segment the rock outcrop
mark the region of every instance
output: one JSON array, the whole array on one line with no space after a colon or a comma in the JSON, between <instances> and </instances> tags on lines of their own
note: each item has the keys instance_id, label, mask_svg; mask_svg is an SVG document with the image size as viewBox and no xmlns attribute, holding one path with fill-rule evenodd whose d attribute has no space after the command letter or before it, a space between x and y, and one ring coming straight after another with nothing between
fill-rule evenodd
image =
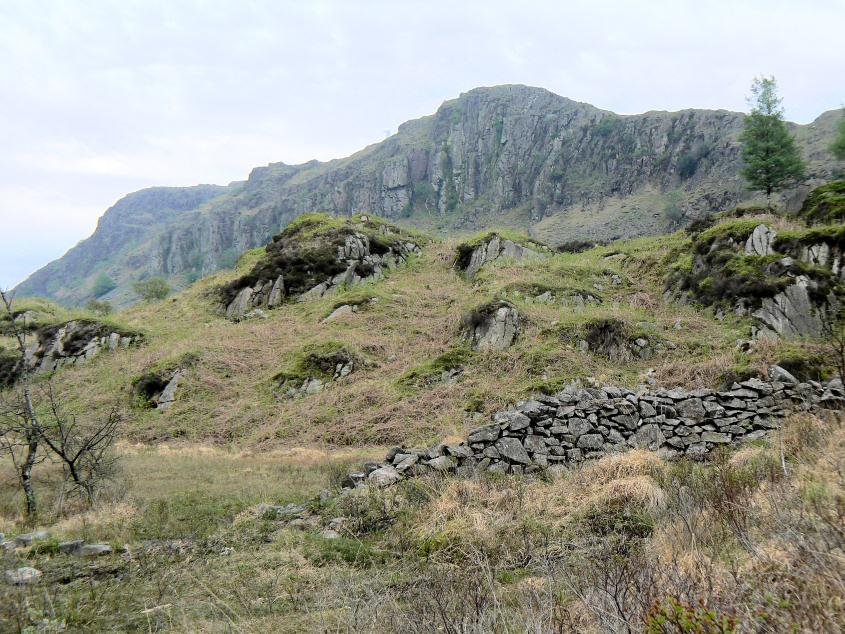
<instances>
[{"instance_id":1,"label":"rock outcrop","mask_svg":"<svg viewBox=\"0 0 845 634\"><path fill-rule=\"evenodd\" d=\"M391 484L403 477L443 471L454 471L466 475L481 471L508 473L529 473L557 465L563 466L634 448L646 448L670 459L685 456L697 460L716 447L754 440L779 427L784 417L794 411L834 412L838 416L845 407L845 392L839 379L824 385L816 382L798 383L753 379L732 385L727 391L704 389L689 391L680 389L651 391L641 388L635 391L616 387L576 388L518 403L515 408L495 413L490 422L470 431L465 441L420 449L392 448L381 463L368 463L363 470L348 474L344 484L354 486L367 482L378 486Z\"/></svg>"},{"instance_id":2,"label":"rock outcrop","mask_svg":"<svg viewBox=\"0 0 845 634\"><path fill-rule=\"evenodd\" d=\"M753 319L752 337L821 338L831 322L836 320L845 300L845 267L842 262L845 245L845 225L841 224L777 231L770 220L758 221L768 209L739 209L691 228L693 256L690 268L676 268L667 275L665 298L688 300L715 307L717 316L733 311L738 316L750 315ZM814 191L807 200L818 196Z\"/></svg>"},{"instance_id":3,"label":"rock outcrop","mask_svg":"<svg viewBox=\"0 0 845 634\"><path fill-rule=\"evenodd\" d=\"M5 383L11 385L20 375L24 368L35 374L44 374L64 367L88 362L104 351L114 350L143 342L143 334L125 329L119 329L107 324L91 320L79 319L52 325L42 326L34 331L34 341L26 346L22 368L18 355L0 356L0 366L5 364L10 367L0 367L0 373Z\"/></svg>"},{"instance_id":4,"label":"rock outcrop","mask_svg":"<svg viewBox=\"0 0 845 634\"><path fill-rule=\"evenodd\" d=\"M343 343L332 341L306 346L288 368L275 375L273 381L279 394L289 398L314 394L321 392L326 384L346 378L361 366L369 365L369 360L352 352Z\"/></svg>"},{"instance_id":5,"label":"rock outcrop","mask_svg":"<svg viewBox=\"0 0 845 634\"><path fill-rule=\"evenodd\" d=\"M287 299L305 301L332 294L338 289L375 282L383 278L384 272L403 264L411 254L420 253L420 246L403 230L365 215L359 215L347 221L334 220L323 214L311 214L300 219L276 236L266 248L266 256L256 264L251 272L221 289L222 309L228 319L239 320L255 309L274 308Z\"/></svg>"},{"instance_id":6,"label":"rock outcrop","mask_svg":"<svg viewBox=\"0 0 845 634\"><path fill-rule=\"evenodd\" d=\"M456 261L456 267L464 272L470 280L486 264L500 258L516 260L539 260L548 257L541 251L550 251L546 246L533 241L529 242L530 247L501 236L494 232L476 242L459 245Z\"/></svg>"},{"instance_id":7,"label":"rock outcrop","mask_svg":"<svg viewBox=\"0 0 845 634\"><path fill-rule=\"evenodd\" d=\"M510 346L520 331L520 319L518 309L509 302L502 300L494 300L474 309L464 316L463 323L464 338L468 341L473 350L501 350Z\"/></svg>"}]
</instances>

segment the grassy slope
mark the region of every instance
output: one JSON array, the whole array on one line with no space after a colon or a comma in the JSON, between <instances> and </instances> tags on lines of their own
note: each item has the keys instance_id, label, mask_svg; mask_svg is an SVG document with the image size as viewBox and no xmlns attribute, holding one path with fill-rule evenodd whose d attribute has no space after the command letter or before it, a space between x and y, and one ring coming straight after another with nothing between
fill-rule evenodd
<instances>
[{"instance_id":1,"label":"grassy slope","mask_svg":"<svg viewBox=\"0 0 845 634\"><path fill-rule=\"evenodd\" d=\"M589 602L595 589L572 585L571 578L592 578L585 552L601 558L608 536L648 558L650 571L664 571L678 556L691 589L684 600L705 596L703 570L717 576L719 611L733 611L728 570L738 564L749 584L761 565L794 567L795 546L773 528L778 522L766 493L779 487L791 507L827 519L841 507L842 483L827 461L843 458L841 432L818 432L811 421L794 422L796 431L814 439L806 453L797 440L788 457L794 465L790 479L777 478L769 468L738 476L751 492L743 500L754 528L753 538L732 528L735 517L717 515L706 482L734 475L715 464L688 476L641 454L603 460L558 481L528 485L520 479L422 481L394 491L329 504L321 512L326 520L341 515L351 518L342 540L332 541L252 517L247 509L258 503L301 502L329 484L343 467L383 454L384 444L433 442L466 434L477 408L487 414L539 388L552 389L573 378L590 376L632 387L649 367L662 385L713 386L732 365L765 367L772 359L813 345L765 344L741 354L734 344L749 331L743 320L715 321L709 312L662 302L662 275L688 239L681 233L600 247L581 254L560 254L540 263L504 263L482 270L471 284L451 269L457 242L434 243L405 267L370 289L379 300L362 311L320 323L343 296L284 306L262 318L234 324L217 315L209 291L253 266L261 251L246 253L237 270L200 281L176 298L131 309L116 318L148 333L147 346L103 355L96 363L59 372L53 383L72 409L98 416L118 398L125 412L123 488L100 513L45 520L58 537L130 543L132 554L82 562L52 552L50 542L3 561L7 569L27 558L47 576L52 608L35 592L10 593L0 603L1 621L19 617L24 598L38 612L76 628L182 630L303 631L348 624L353 630L381 631L386 617L428 632L431 615L447 619L481 619L480 630L518 630L531 622L600 630L602 608ZM506 351L474 354L456 385L417 389L396 383L400 376L461 344L457 335L461 313L505 291L521 312L526 328L515 346ZM310 343L342 340L375 362L314 396L284 401L272 393L271 378ZM587 319L621 318L635 330L673 342L678 348L652 360L619 365L577 350L570 334ZM199 356L170 411L132 407L130 380L156 364L189 352ZM600 306L577 308L536 304L512 289L530 287L589 291L603 299ZM22 530L14 484L4 471L0 493L0 529L12 535ZM695 507L675 495L681 485L702 496ZM776 464L775 448L763 443L755 460ZM49 517L49 468L42 471L42 500ZM463 597L476 595L483 605L477 615ZM820 592L836 597L829 574ZM763 550L769 559L759 561L749 553ZM612 288L614 273L625 282Z\"/></svg>"}]
</instances>

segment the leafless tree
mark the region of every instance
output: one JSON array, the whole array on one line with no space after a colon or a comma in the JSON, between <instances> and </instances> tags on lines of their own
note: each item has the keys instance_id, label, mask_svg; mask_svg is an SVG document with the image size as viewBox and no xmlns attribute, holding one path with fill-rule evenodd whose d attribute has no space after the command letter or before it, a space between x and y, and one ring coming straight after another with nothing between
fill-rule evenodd
<instances>
[{"instance_id":1,"label":"leafless tree","mask_svg":"<svg viewBox=\"0 0 845 634\"><path fill-rule=\"evenodd\" d=\"M37 502L32 480L32 471L36 464L47 459L57 460L61 465L64 478L59 496L59 509L68 495L80 493L89 505L94 505L96 489L114 472L115 458L112 450L121 417L116 406L111 409L105 419L80 423L75 415L66 412L53 390L49 377L35 388L32 383L31 369L26 361L26 323L18 325L12 307L12 299L7 292L0 290L4 311L10 321L19 354L17 383L0 401L0 449L12 462L25 499L25 515L31 522L37 515Z\"/></svg>"},{"instance_id":2,"label":"leafless tree","mask_svg":"<svg viewBox=\"0 0 845 634\"><path fill-rule=\"evenodd\" d=\"M18 387L13 391L13 396L0 402L0 449L7 454L12 462L25 498L25 514L28 519L34 519L37 514L37 503L32 481L32 471L36 463L40 460L39 449L42 438L42 432L32 399L30 380L30 369L25 362L26 352L26 339L25 324L19 327L12 309L12 301L7 292L0 289L0 294L5 312L11 324L11 328L20 355Z\"/></svg>"}]
</instances>

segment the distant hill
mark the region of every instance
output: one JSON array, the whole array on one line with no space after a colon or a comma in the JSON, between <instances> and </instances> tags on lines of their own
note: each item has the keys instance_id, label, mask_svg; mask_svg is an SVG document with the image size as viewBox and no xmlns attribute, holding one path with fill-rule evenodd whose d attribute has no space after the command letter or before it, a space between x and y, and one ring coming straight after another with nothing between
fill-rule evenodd
<instances>
[{"instance_id":1,"label":"distant hill","mask_svg":"<svg viewBox=\"0 0 845 634\"><path fill-rule=\"evenodd\" d=\"M137 279L163 275L177 288L221 268L231 267L241 252L262 245L297 216L314 210L339 215L373 213L401 223L445 234L495 227L514 228L555 245L578 238L603 239L664 233L674 225L753 199L739 176L739 134L744 114L722 110L690 110L622 116L562 97L540 88L511 85L474 89L442 104L435 114L404 123L394 135L347 158L292 166L279 163L253 169L247 181L223 187L151 188L128 195L106 211L93 235L26 279L17 289L19 296L39 295L68 304L81 304L91 297L94 280L104 271L118 283L104 298L121 307L135 300L130 284ZM832 177L835 166L828 147L840 113L829 111L807 126L790 124L810 165L807 183L785 193L780 203L795 209L810 188Z\"/></svg>"}]
</instances>

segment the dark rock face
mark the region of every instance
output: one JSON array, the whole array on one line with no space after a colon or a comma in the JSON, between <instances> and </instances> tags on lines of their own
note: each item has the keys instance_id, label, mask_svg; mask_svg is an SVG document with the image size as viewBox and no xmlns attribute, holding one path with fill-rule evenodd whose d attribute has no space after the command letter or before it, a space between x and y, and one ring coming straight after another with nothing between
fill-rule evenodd
<instances>
[{"instance_id":1,"label":"dark rock face","mask_svg":"<svg viewBox=\"0 0 845 634\"><path fill-rule=\"evenodd\" d=\"M698 460L714 448L725 444L751 441L778 427L785 416L794 411L833 411L838 413L845 409L845 392L839 379L824 385L817 383L789 383L751 379L724 391L705 389L686 391L681 389L648 391L642 389L635 391L613 387L564 390L558 394L518 403L514 409L494 414L490 423L469 431L466 442L423 449L392 448L381 467L395 467L400 474L419 474L442 469L440 456L448 456L457 472L469 475L477 471L527 473L542 468L573 463L635 448L646 448L668 458L687 457ZM409 459L413 458L414 470L406 472ZM350 479L351 487L363 481Z\"/></svg>"},{"instance_id":2,"label":"dark rock face","mask_svg":"<svg viewBox=\"0 0 845 634\"><path fill-rule=\"evenodd\" d=\"M77 304L89 298L95 265L106 260L120 287L106 297L118 306L131 301L130 284L138 270L172 279L186 273L204 275L231 264L231 256L264 244L275 233L301 214L318 211L344 217L363 212L420 225L430 224L430 217L451 217L448 229L477 229L498 225L502 214L515 209L525 213L524 233L544 219L543 239L554 244L577 238L603 239L660 233L668 224L661 211L655 216L635 202L637 194L652 189L664 192L679 189L685 193L685 218L693 218L729 207L751 196L738 175L739 147L734 137L742 124L742 113L700 110L621 116L535 88L512 85L475 89L444 103L435 114L402 124L395 135L347 159L322 163L315 161L293 166L279 163L253 169L247 181L220 188L209 186L180 189L154 188L128 196L107 212L93 236L19 285L20 295L38 295ZM827 180L833 166L824 150L831 140L839 113L830 111L816 120L805 150L811 157L811 178ZM628 206L609 213L604 207L610 200ZM783 196L786 203L800 198L792 190Z\"/></svg>"}]
</instances>

